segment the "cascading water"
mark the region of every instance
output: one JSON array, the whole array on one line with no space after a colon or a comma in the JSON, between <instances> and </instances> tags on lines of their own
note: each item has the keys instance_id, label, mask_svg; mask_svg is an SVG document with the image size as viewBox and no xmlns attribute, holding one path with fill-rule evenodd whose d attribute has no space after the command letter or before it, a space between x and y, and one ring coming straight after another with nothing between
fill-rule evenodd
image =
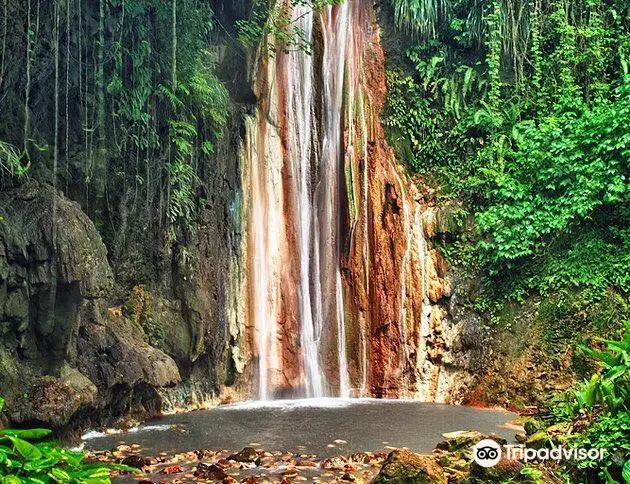
<instances>
[{"instance_id":1,"label":"cascading water","mask_svg":"<svg viewBox=\"0 0 630 484\"><path fill-rule=\"evenodd\" d=\"M349 397L350 389L345 338L346 338L343 293L340 269L340 185L342 177L343 115L344 71L346 63L347 46L346 37L350 27L348 23L351 2L346 2L338 8L327 7L323 14L324 47L322 69L324 87L323 96L323 113L321 167L321 178L317 193L319 212L318 236L320 243L320 257L316 260L319 265L320 283L323 293L335 296L326 298L320 314L323 321L337 320L337 355L339 371L339 395Z\"/></svg>"},{"instance_id":2,"label":"cascading water","mask_svg":"<svg viewBox=\"0 0 630 484\"><path fill-rule=\"evenodd\" d=\"M294 205L295 210L294 219L298 224L297 239L299 258L299 295L300 335L304 373L304 390L307 397L324 397L323 376L320 363L318 342L321 331L321 322L315 319L318 315L314 314L311 296L311 262L313 243L313 210L310 183L311 175L313 117L313 61L311 56L299 50L295 50L289 54L287 70L288 79L286 85L294 88L286 90L287 100L287 119L289 146L289 161L291 168L292 177L295 182L294 193L295 198ZM293 12L293 19L302 31L306 41L312 43L314 12L306 6L297 5ZM321 300L319 293L314 300Z\"/></svg>"},{"instance_id":3,"label":"cascading water","mask_svg":"<svg viewBox=\"0 0 630 484\"><path fill-rule=\"evenodd\" d=\"M245 354L251 354L251 374L258 398L263 400L284 397L374 396L393 397L402 396L436 400L443 399L439 355L428 357L430 332L441 325L441 309L434 306L447 286L435 268L441 261L424 238L423 210L414 187L399 173L379 120L385 93L385 72L372 3L366 0L347 0L340 5L326 7L318 14L301 2L292 9L293 26L313 45L313 54L290 48L267 57L268 45L262 45L254 85L259 99L254 115L246 117L243 150L244 223L246 264L245 277L245 332L249 337Z\"/></svg>"},{"instance_id":4,"label":"cascading water","mask_svg":"<svg viewBox=\"0 0 630 484\"><path fill-rule=\"evenodd\" d=\"M259 121L257 139L249 140L249 172L251 177L250 230L250 296L252 300L250 316L256 331L255 344L258 355L258 398L267 399L289 388L305 397L346 396L350 393L345 338L343 291L340 268L340 239L339 234L344 68L349 3L339 8L328 7L318 18L309 6L298 5L292 10L293 20L307 42L312 42L314 22L321 20L325 24L322 75L324 86L320 102L314 98L314 55L298 50L279 55L268 68L273 83L269 90L270 106L264 121ZM321 362L329 339L324 337L330 327L336 330L338 386L335 390L327 381ZM287 376L278 347L290 354L299 351L299 369ZM299 344L287 342L293 335L282 331L282 321L299 330ZM279 172L272 167L278 155L284 160ZM321 106L321 127L316 124L316 105ZM284 227L277 224L280 213L284 218ZM278 131L280 146L272 133ZM321 142L315 134L320 128ZM295 323L286 321L298 317Z\"/></svg>"}]
</instances>

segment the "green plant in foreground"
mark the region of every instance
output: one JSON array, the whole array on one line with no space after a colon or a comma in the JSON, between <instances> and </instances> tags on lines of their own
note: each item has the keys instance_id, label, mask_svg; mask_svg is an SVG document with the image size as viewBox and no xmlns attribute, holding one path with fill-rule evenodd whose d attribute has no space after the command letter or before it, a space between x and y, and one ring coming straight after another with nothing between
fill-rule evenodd
<instances>
[{"instance_id":1,"label":"green plant in foreground","mask_svg":"<svg viewBox=\"0 0 630 484\"><path fill-rule=\"evenodd\" d=\"M582 350L590 357L596 360L603 365L604 371L602 375L594 375L588 383L584 384L582 388L575 393L579 405L583 408L591 408L596 405L603 405L612 410L624 409L630 412L630 322L626 322L624 336L619 342L600 338L597 340L606 346L603 352L582 345Z\"/></svg>"},{"instance_id":2,"label":"green plant in foreground","mask_svg":"<svg viewBox=\"0 0 630 484\"><path fill-rule=\"evenodd\" d=\"M565 463L564 467L571 477L572 482L593 482L579 478L590 472L595 472L601 481L607 483L630 482L630 322L626 321L624 336L619 340L597 339L605 347L602 351L583 346L582 351L602 366L602 371L580 385L564 404L554 405L553 412L555 420L572 422L572 427L585 429L565 437L570 447L605 449L605 457L602 461L592 460Z\"/></svg>"},{"instance_id":3,"label":"green plant in foreground","mask_svg":"<svg viewBox=\"0 0 630 484\"><path fill-rule=\"evenodd\" d=\"M575 469L568 469L573 474L581 474L590 469L598 474L602 482L610 484L621 482L630 483L630 412L623 410L616 413L605 413L599 416L591 426L581 433L577 434L571 442L571 447L605 449L604 460L585 460L568 464L569 468L575 465Z\"/></svg>"},{"instance_id":4,"label":"green plant in foreground","mask_svg":"<svg viewBox=\"0 0 630 484\"><path fill-rule=\"evenodd\" d=\"M576 390L569 394L564 404L556 405L553 409L553 413L558 420L569 420L578 416L580 412L588 412L598 409L613 412L630 412L630 321L625 321L625 335L618 341L599 338L596 340L605 346L604 350L597 350L583 345L579 345L583 352L602 366L602 371L594 374L586 381L580 384Z\"/></svg>"},{"instance_id":5,"label":"green plant in foreground","mask_svg":"<svg viewBox=\"0 0 630 484\"><path fill-rule=\"evenodd\" d=\"M57 483L81 483L106 484L110 482L110 472L114 470L134 472L139 470L123 465L96 463L83 463L87 453L80 451L73 451L62 448L55 441L50 440L51 430L40 428L32 429L0 429L0 484L30 483L34 484ZM4 406L4 400L0 397L0 412Z\"/></svg>"},{"instance_id":6,"label":"green plant in foreground","mask_svg":"<svg viewBox=\"0 0 630 484\"><path fill-rule=\"evenodd\" d=\"M30 167L30 163L24 163L22 160L22 155L17 148L10 144L0 140L0 172L4 171L11 176L22 177L26 175Z\"/></svg>"},{"instance_id":7,"label":"green plant in foreground","mask_svg":"<svg viewBox=\"0 0 630 484\"><path fill-rule=\"evenodd\" d=\"M535 467L526 466L520 471L521 475L530 478L532 482L536 483L537 484L542 483L541 478L543 474L540 470L535 468Z\"/></svg>"}]
</instances>

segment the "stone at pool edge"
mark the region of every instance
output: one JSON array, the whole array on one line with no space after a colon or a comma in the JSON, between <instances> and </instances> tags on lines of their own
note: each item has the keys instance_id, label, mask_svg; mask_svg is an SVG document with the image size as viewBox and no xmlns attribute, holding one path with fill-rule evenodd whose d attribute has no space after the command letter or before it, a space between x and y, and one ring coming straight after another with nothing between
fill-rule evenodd
<instances>
[{"instance_id":1,"label":"stone at pool edge","mask_svg":"<svg viewBox=\"0 0 630 484\"><path fill-rule=\"evenodd\" d=\"M404 449L398 449L391 452L383 464L379 473L371 484L447 484L447 479L443 469L432 457L419 455Z\"/></svg>"},{"instance_id":2,"label":"stone at pool edge","mask_svg":"<svg viewBox=\"0 0 630 484\"><path fill-rule=\"evenodd\" d=\"M195 477L210 480L222 480L228 477L222 468L214 464L209 464L199 463L194 473Z\"/></svg>"},{"instance_id":3,"label":"stone at pool edge","mask_svg":"<svg viewBox=\"0 0 630 484\"><path fill-rule=\"evenodd\" d=\"M120 464L140 469L149 463L147 458L135 454L125 457Z\"/></svg>"},{"instance_id":4,"label":"stone at pool edge","mask_svg":"<svg viewBox=\"0 0 630 484\"><path fill-rule=\"evenodd\" d=\"M445 440L438 443L436 447L438 449L452 452L472 446L487 437L479 431L471 430L473 431L459 431L442 434Z\"/></svg>"},{"instance_id":5,"label":"stone at pool edge","mask_svg":"<svg viewBox=\"0 0 630 484\"><path fill-rule=\"evenodd\" d=\"M261 461L261 458L257 451L252 447L244 447L241 451L231 455L228 458L228 460L233 460L239 462L255 463L255 465L259 465Z\"/></svg>"}]
</instances>

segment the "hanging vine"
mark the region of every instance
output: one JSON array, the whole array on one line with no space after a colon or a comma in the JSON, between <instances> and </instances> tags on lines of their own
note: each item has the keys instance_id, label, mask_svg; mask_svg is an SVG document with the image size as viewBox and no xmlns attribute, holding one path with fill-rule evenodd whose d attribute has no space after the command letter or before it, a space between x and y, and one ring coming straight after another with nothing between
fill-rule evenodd
<instances>
[{"instance_id":1,"label":"hanging vine","mask_svg":"<svg viewBox=\"0 0 630 484\"><path fill-rule=\"evenodd\" d=\"M29 130L30 114L29 105L31 82L31 62L32 42L33 32L31 26L31 0L27 0L27 24L25 46L26 53L25 57L26 67L26 79L24 101L24 114L23 137L23 150L26 157L28 158L28 148Z\"/></svg>"},{"instance_id":2,"label":"hanging vine","mask_svg":"<svg viewBox=\"0 0 630 484\"><path fill-rule=\"evenodd\" d=\"M11 35L8 19L11 10L9 0L3 0L0 9L0 101L9 103L0 129L2 174L23 174L23 167L41 163L70 196L76 197L99 228L121 224L130 213L173 227L173 233L182 228L193 228L196 215L203 202L200 160L212 153L228 117L229 95L213 69L214 58L208 49L214 16L208 5L196 0L172 0L168 2L147 2L143 0L55 0L49 3L38 0L25 0L20 14L25 28L19 40L23 55L12 58L8 49L17 42ZM50 86L50 96L41 96L41 86Z\"/></svg>"},{"instance_id":3,"label":"hanging vine","mask_svg":"<svg viewBox=\"0 0 630 484\"><path fill-rule=\"evenodd\" d=\"M3 20L2 24L3 28L2 33L2 46L0 54L0 89L2 89L4 78L5 71L6 67L6 50L8 31L8 0L3 0Z\"/></svg>"},{"instance_id":4,"label":"hanging vine","mask_svg":"<svg viewBox=\"0 0 630 484\"><path fill-rule=\"evenodd\" d=\"M66 0L65 10L66 16L65 20L66 28L65 37L66 35L65 70L65 141L64 145L65 151L65 173L64 177L65 181L65 191L67 194L70 182L69 163L69 153L70 137L69 133L70 127L69 104L70 74L70 22L71 17L70 14L71 7L70 0Z\"/></svg>"}]
</instances>

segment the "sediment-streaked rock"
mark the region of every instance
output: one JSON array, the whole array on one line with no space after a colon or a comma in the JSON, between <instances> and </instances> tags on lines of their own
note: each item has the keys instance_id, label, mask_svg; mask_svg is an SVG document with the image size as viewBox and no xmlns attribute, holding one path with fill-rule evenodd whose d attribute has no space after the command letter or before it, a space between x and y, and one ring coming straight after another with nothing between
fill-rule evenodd
<instances>
[{"instance_id":1,"label":"sediment-streaked rock","mask_svg":"<svg viewBox=\"0 0 630 484\"><path fill-rule=\"evenodd\" d=\"M159 410L160 400L155 389L177 384L181 379L177 365L167 354L149 345L141 327L125 319L121 311L107 311L107 298L113 284L113 276L107 258L107 252L95 227L78 205L46 185L34 184L0 192L0 319L3 328L0 335L0 377L9 417L14 422L38 421L56 428L67 426L81 410L91 409L92 415L99 421L99 415L121 414L134 410L134 402L141 401L154 411Z\"/></svg>"},{"instance_id":2,"label":"sediment-streaked rock","mask_svg":"<svg viewBox=\"0 0 630 484\"><path fill-rule=\"evenodd\" d=\"M437 464L433 458L428 456L422 456L406 450L400 449L391 452L383 464L379 473L373 481L373 484L446 484L447 480L443 470L439 464Z\"/></svg>"}]
</instances>

